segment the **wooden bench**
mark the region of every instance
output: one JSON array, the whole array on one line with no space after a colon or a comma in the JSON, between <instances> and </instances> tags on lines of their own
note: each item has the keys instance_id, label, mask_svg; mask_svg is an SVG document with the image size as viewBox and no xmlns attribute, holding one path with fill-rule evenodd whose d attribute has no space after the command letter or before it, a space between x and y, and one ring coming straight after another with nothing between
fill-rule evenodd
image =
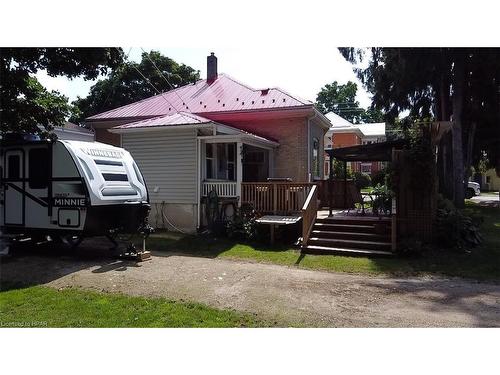
<instances>
[{"instance_id":1,"label":"wooden bench","mask_svg":"<svg viewBox=\"0 0 500 375\"><path fill-rule=\"evenodd\" d=\"M301 216L292 216L270 215L266 215L256 220L257 223L262 224L268 224L271 226L270 237L270 241L272 245L274 245L275 239L275 226L280 225L287 225L294 224L301 220Z\"/></svg>"}]
</instances>

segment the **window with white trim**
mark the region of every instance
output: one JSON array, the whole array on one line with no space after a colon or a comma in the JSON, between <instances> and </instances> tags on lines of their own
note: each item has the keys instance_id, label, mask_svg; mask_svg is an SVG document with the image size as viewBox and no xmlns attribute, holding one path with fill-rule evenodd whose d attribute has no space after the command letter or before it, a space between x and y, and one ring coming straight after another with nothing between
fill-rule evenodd
<instances>
[{"instance_id":1,"label":"window with white trim","mask_svg":"<svg viewBox=\"0 0 500 375\"><path fill-rule=\"evenodd\" d=\"M206 145L205 160L205 179L210 180L222 180L235 181L236 177L236 143L219 143L215 144L211 143L207 143Z\"/></svg>"}]
</instances>

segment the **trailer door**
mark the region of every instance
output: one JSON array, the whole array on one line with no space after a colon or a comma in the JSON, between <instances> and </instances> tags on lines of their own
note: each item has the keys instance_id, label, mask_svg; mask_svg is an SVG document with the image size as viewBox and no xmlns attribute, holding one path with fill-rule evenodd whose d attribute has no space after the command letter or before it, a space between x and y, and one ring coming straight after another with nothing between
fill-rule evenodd
<instances>
[{"instance_id":1,"label":"trailer door","mask_svg":"<svg viewBox=\"0 0 500 375\"><path fill-rule=\"evenodd\" d=\"M5 225L24 225L24 208L25 204L24 187L24 152L21 150L7 150L4 155L5 178L4 185L4 198L5 202L4 207L4 217Z\"/></svg>"}]
</instances>

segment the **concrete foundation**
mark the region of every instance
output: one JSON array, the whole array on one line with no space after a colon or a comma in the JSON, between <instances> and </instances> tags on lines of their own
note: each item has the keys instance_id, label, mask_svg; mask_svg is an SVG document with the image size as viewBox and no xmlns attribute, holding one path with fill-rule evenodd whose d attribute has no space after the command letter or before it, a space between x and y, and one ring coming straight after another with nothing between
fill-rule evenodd
<instances>
[{"instance_id":1,"label":"concrete foundation","mask_svg":"<svg viewBox=\"0 0 500 375\"><path fill-rule=\"evenodd\" d=\"M149 222L154 228L175 231L181 231L192 234L196 233L197 221L197 204L191 204L166 203L158 202L151 202L151 211L149 217Z\"/></svg>"}]
</instances>

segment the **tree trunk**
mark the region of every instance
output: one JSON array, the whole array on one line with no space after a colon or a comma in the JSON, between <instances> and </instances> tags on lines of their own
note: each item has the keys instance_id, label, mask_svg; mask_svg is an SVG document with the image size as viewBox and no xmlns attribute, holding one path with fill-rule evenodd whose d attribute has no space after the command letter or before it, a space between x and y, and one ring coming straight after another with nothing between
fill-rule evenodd
<instances>
[{"instance_id":1,"label":"tree trunk","mask_svg":"<svg viewBox=\"0 0 500 375\"><path fill-rule=\"evenodd\" d=\"M453 201L453 176L450 166L452 161L451 142L451 134L448 133L444 134L438 146L438 156L437 167L439 182L439 192L445 197ZM445 62L443 57L441 69L441 76L437 85L436 106L436 113L435 115L438 121L450 121L450 110L449 106L450 100L450 81L448 76L450 67Z\"/></svg>"},{"instance_id":2,"label":"tree trunk","mask_svg":"<svg viewBox=\"0 0 500 375\"><path fill-rule=\"evenodd\" d=\"M471 178L470 170L472 162L472 157L474 145L474 139L476 131L476 124L474 121L470 126L467 136L467 145L465 163L465 174L464 189L466 189L467 181L470 176Z\"/></svg>"},{"instance_id":3,"label":"tree trunk","mask_svg":"<svg viewBox=\"0 0 500 375\"><path fill-rule=\"evenodd\" d=\"M466 77L465 70L465 52L461 51L457 53L457 58L455 59L453 79L453 97L452 104L453 114L452 137L453 163L453 200L456 207L464 207L464 159L462 135L463 112L465 93L465 81Z\"/></svg>"}]
</instances>

